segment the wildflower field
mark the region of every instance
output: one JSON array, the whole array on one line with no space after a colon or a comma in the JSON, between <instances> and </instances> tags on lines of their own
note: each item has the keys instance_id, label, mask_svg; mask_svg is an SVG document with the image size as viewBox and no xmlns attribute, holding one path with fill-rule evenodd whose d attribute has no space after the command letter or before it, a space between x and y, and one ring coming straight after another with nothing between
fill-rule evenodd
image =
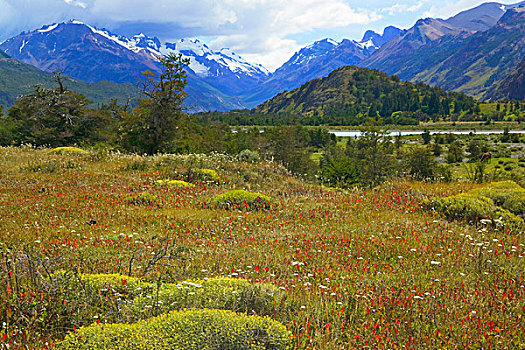
<instances>
[{"instance_id":1,"label":"wildflower field","mask_svg":"<svg viewBox=\"0 0 525 350\"><path fill-rule=\"evenodd\" d=\"M483 193L482 184L456 183L389 182L371 190L337 190L302 182L275 163L259 161L250 164L224 155L162 155L145 157L97 152L56 152L26 148L0 148L0 349L83 348L76 343L91 336L98 348L118 349L115 338L128 342L127 348L141 348L139 342L149 342L149 348L167 348L169 332L178 332L172 339L186 343L199 338L203 343L180 348L214 348L211 332L219 332L233 349L525 349L525 237L519 226L508 226L482 216L451 222L428 203L463 193ZM202 328L198 319L208 320Z\"/></svg>"}]
</instances>

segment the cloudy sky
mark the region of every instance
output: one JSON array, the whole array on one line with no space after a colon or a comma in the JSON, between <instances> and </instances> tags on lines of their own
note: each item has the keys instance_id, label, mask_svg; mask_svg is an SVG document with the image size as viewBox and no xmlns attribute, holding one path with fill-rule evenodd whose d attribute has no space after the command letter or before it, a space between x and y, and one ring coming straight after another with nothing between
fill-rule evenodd
<instances>
[{"instance_id":1,"label":"cloudy sky","mask_svg":"<svg viewBox=\"0 0 525 350\"><path fill-rule=\"evenodd\" d=\"M0 42L21 32L37 29L44 25L71 19L77 19L101 28L106 28L118 34L131 35L141 31L150 36L157 36L163 41L175 40L183 37L200 38L216 49L228 47L248 59L262 64L272 70L279 66L301 47L318 40L328 37L338 40L345 38L360 39L367 28L381 33L385 26L392 25L402 28L410 28L418 18L427 17L447 18L465 9L471 8L487 1L479 0L401 0L395 1L375 0L183 0L0 0ZM514 3L518 0L500 0L504 4Z\"/></svg>"}]
</instances>

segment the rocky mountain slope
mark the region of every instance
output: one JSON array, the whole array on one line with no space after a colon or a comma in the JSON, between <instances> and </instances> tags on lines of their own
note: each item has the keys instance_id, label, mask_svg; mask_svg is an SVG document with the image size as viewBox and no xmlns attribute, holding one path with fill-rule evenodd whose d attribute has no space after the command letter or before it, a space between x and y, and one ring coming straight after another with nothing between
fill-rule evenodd
<instances>
[{"instance_id":1,"label":"rocky mountain slope","mask_svg":"<svg viewBox=\"0 0 525 350\"><path fill-rule=\"evenodd\" d=\"M518 66L503 80L494 88L494 90L489 92L489 97L493 99L500 99L521 100L525 100L525 56Z\"/></svg>"}]
</instances>

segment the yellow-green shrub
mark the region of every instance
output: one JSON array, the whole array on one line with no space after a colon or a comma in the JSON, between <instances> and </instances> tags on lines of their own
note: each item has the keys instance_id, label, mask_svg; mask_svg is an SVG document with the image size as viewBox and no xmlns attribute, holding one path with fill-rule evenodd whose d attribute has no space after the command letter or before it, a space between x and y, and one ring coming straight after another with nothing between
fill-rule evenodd
<instances>
[{"instance_id":1,"label":"yellow-green shrub","mask_svg":"<svg viewBox=\"0 0 525 350\"><path fill-rule=\"evenodd\" d=\"M53 149L52 148L51 152L59 154L73 154L78 155L83 154L87 154L88 152L82 149L75 147L57 147Z\"/></svg>"},{"instance_id":2,"label":"yellow-green shrub","mask_svg":"<svg viewBox=\"0 0 525 350\"><path fill-rule=\"evenodd\" d=\"M191 183L189 183L185 181L179 180L175 180L165 179L163 180L157 180L156 183L160 185L166 185L171 187L180 188L188 188L195 187L195 185Z\"/></svg>"},{"instance_id":3,"label":"yellow-green shrub","mask_svg":"<svg viewBox=\"0 0 525 350\"><path fill-rule=\"evenodd\" d=\"M74 320L71 324L78 325L92 319L93 315L103 315L107 320L128 322L155 316L170 311L183 309L198 308L226 309L238 312L254 313L258 315L270 315L275 312L275 308L284 295L280 290L271 284L265 283L255 284L243 279L223 278L213 278L206 280L194 280L175 283L155 283L145 282L138 278L113 274L78 274L62 271L52 275L53 282L61 289L61 293L71 305L85 305L86 311L78 314L79 319Z\"/></svg>"},{"instance_id":4,"label":"yellow-green shrub","mask_svg":"<svg viewBox=\"0 0 525 350\"><path fill-rule=\"evenodd\" d=\"M142 192L144 193L139 193L138 195L126 197L126 201L128 204L137 205L153 205L158 203L158 199L156 196L146 192Z\"/></svg>"},{"instance_id":5,"label":"yellow-green shrub","mask_svg":"<svg viewBox=\"0 0 525 350\"><path fill-rule=\"evenodd\" d=\"M61 315L60 322L61 327L68 329L85 325L91 323L95 317L113 322L124 322L128 320L121 314L121 307L127 305L138 296L142 294L148 294L153 292L153 285L132 277L115 274L80 274L73 272L60 271L52 275L49 282L52 287L64 302L60 304L59 310Z\"/></svg>"},{"instance_id":6,"label":"yellow-green shrub","mask_svg":"<svg viewBox=\"0 0 525 350\"><path fill-rule=\"evenodd\" d=\"M272 209L275 204L271 198L261 193L245 191L246 190L232 190L214 197L209 204L213 207L228 209L258 210L263 209Z\"/></svg>"},{"instance_id":7,"label":"yellow-green shrub","mask_svg":"<svg viewBox=\"0 0 525 350\"><path fill-rule=\"evenodd\" d=\"M219 181L219 177L218 173L214 170L213 169L201 168L197 168L192 170L192 177L203 181Z\"/></svg>"},{"instance_id":8,"label":"yellow-green shrub","mask_svg":"<svg viewBox=\"0 0 525 350\"><path fill-rule=\"evenodd\" d=\"M496 205L492 199L473 192L470 192L448 197L436 199L427 203L427 206L432 208L450 220L459 220L471 222L475 222L484 219L488 219L495 225L499 225L506 226L514 230L522 230L524 227L524 221L509 211Z\"/></svg>"},{"instance_id":9,"label":"yellow-green shrub","mask_svg":"<svg viewBox=\"0 0 525 350\"><path fill-rule=\"evenodd\" d=\"M156 315L160 313L187 308L203 308L226 309L238 312L247 312L259 315L271 315L274 311L274 300L281 297L280 291L273 285L264 283L255 284L243 279L221 278L214 278L207 280L200 280L186 281L174 284L162 284L159 290L147 295L143 295L137 298L122 311L129 318L148 315Z\"/></svg>"},{"instance_id":10,"label":"yellow-green shrub","mask_svg":"<svg viewBox=\"0 0 525 350\"><path fill-rule=\"evenodd\" d=\"M521 216L525 215L525 189L524 189L513 181L504 181L500 182L496 182L477 190L472 191L472 192L489 198L493 200L495 204L517 215Z\"/></svg>"},{"instance_id":11,"label":"yellow-green shrub","mask_svg":"<svg viewBox=\"0 0 525 350\"><path fill-rule=\"evenodd\" d=\"M89 288L97 291L110 290L115 293L124 294L139 294L152 291L154 284L142 281L141 279L135 277L125 276L118 274L74 274L69 272L61 271L52 275L52 278L62 283L59 284L73 288Z\"/></svg>"},{"instance_id":12,"label":"yellow-green shrub","mask_svg":"<svg viewBox=\"0 0 525 350\"><path fill-rule=\"evenodd\" d=\"M154 349L201 350L234 349L239 350L258 349L291 349L291 336L284 325L267 317L251 316L224 310L193 310L175 311L132 324L96 324L81 328L76 332L70 334L58 345L58 349L86 349L95 350L100 349L115 350Z\"/></svg>"}]
</instances>

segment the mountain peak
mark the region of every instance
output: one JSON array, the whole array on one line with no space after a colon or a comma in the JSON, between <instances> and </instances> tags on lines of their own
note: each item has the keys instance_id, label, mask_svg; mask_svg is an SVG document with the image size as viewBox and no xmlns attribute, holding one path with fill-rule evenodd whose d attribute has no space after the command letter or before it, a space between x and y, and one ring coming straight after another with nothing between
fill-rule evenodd
<instances>
[{"instance_id":1,"label":"mountain peak","mask_svg":"<svg viewBox=\"0 0 525 350\"><path fill-rule=\"evenodd\" d=\"M497 24L497 23L507 11L520 6L525 3L523 2L507 5L495 2L487 2L468 10L459 13L454 16L447 19L446 22L456 27L474 32L485 31Z\"/></svg>"},{"instance_id":2,"label":"mountain peak","mask_svg":"<svg viewBox=\"0 0 525 350\"><path fill-rule=\"evenodd\" d=\"M372 41L374 47L378 48L382 46L395 37L401 33L401 31L399 28L392 26L386 26L383 31L383 35L379 34L372 30L367 30L363 36L361 43L366 43Z\"/></svg>"},{"instance_id":3,"label":"mountain peak","mask_svg":"<svg viewBox=\"0 0 525 350\"><path fill-rule=\"evenodd\" d=\"M506 11L499 21L498 21L497 25L501 27L510 28L518 26L523 26L525 21L525 5L520 5L520 6L512 8Z\"/></svg>"}]
</instances>

